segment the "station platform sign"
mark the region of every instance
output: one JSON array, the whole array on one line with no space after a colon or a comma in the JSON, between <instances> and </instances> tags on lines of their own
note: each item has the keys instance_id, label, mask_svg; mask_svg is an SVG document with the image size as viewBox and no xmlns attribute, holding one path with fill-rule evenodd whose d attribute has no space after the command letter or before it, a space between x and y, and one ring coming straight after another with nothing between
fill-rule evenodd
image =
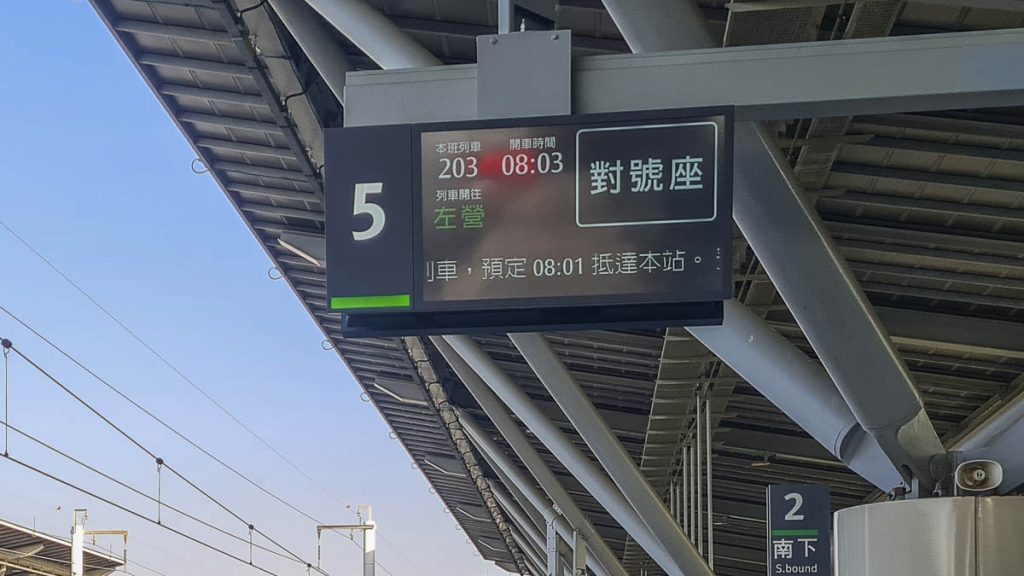
<instances>
[{"instance_id":1,"label":"station platform sign","mask_svg":"<svg viewBox=\"0 0 1024 576\"><path fill-rule=\"evenodd\" d=\"M398 335L721 323L722 300L732 297L732 109L702 109L328 129L326 147L327 276L330 312L342 312L346 335Z\"/></svg>"}]
</instances>

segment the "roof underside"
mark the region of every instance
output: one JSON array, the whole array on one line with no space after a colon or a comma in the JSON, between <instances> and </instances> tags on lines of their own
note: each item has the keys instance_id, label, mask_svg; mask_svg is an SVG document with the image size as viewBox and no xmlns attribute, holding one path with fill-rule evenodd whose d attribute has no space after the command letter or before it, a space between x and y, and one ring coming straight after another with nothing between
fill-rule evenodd
<instances>
[{"instance_id":1,"label":"roof underside","mask_svg":"<svg viewBox=\"0 0 1024 576\"><path fill-rule=\"evenodd\" d=\"M1024 109L987 109L820 119L797 119L776 125L779 143L911 370L937 432L948 442L1024 384ZM266 3L253 0L94 0L96 8L252 231L482 555L512 569L516 561L497 512L478 477L497 478L486 466L459 448L446 403L462 408L491 425L427 341L394 339L342 339L338 317L327 312L324 270L280 247L281 233L323 234L322 132L343 122L339 104ZM876 495L872 486L849 471L762 396L681 329L641 331L552 333L547 335L658 492L664 493L691 432L694 393L708 392L713 414L716 568L723 576L764 573L764 491L768 483L828 482L837 507L853 506ZM772 2L763 9L725 10L725 0L701 1L706 17L727 46L988 29L1024 26L1024 13L879 0L859 3ZM496 31L496 3L453 0L375 0L373 4L447 64L475 61L475 36ZM575 55L629 51L599 0L523 0L521 14L530 28L572 28ZM746 242L738 236L734 294L806 353L815 354ZM648 559L571 475L535 440L535 445L632 572L638 574ZM505 335L477 339L561 425L566 434L576 434ZM372 62L339 35L355 66L370 70Z\"/></svg>"},{"instance_id":2,"label":"roof underside","mask_svg":"<svg viewBox=\"0 0 1024 576\"><path fill-rule=\"evenodd\" d=\"M5 521L0 521L0 573L4 576L63 576L70 573L71 557L71 542ZM117 558L86 548L83 560L86 576L106 576L121 567L123 563Z\"/></svg>"}]
</instances>

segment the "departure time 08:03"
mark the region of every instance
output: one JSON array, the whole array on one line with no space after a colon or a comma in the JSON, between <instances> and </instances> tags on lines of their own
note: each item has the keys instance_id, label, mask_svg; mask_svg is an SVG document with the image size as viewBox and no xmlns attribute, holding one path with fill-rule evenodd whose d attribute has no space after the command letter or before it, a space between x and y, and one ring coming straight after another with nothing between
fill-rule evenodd
<instances>
[{"instance_id":1,"label":"departure time 08:03","mask_svg":"<svg viewBox=\"0 0 1024 576\"><path fill-rule=\"evenodd\" d=\"M503 156L501 164L502 173L506 176L533 174L555 174L560 173L564 170L563 155L559 152L542 152L535 155L525 153L507 154Z\"/></svg>"}]
</instances>

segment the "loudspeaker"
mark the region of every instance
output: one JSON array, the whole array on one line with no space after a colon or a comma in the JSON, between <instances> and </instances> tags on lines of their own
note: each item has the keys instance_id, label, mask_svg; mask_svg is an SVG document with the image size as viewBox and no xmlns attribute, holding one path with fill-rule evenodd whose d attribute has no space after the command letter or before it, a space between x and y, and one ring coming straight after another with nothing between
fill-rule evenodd
<instances>
[{"instance_id":1,"label":"loudspeaker","mask_svg":"<svg viewBox=\"0 0 1024 576\"><path fill-rule=\"evenodd\" d=\"M995 490L1001 483L1003 479L1003 472L1002 467L999 463L989 460L971 460L961 463L955 470L955 481L958 488L965 492L973 494Z\"/></svg>"}]
</instances>

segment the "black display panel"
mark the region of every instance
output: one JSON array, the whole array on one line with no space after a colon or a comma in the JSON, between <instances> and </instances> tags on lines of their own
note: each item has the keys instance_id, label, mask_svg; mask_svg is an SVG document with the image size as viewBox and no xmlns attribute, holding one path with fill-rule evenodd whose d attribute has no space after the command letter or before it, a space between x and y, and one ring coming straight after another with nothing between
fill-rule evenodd
<instances>
[{"instance_id":1,"label":"black display panel","mask_svg":"<svg viewBox=\"0 0 1024 576\"><path fill-rule=\"evenodd\" d=\"M714 323L721 320L721 301L732 296L731 261L732 116L728 108L518 119L330 130L327 139L328 289L332 311L344 312L349 330L370 333L415 333L485 329L514 329L620 324ZM387 283L367 278L387 269Z\"/></svg>"}]
</instances>

